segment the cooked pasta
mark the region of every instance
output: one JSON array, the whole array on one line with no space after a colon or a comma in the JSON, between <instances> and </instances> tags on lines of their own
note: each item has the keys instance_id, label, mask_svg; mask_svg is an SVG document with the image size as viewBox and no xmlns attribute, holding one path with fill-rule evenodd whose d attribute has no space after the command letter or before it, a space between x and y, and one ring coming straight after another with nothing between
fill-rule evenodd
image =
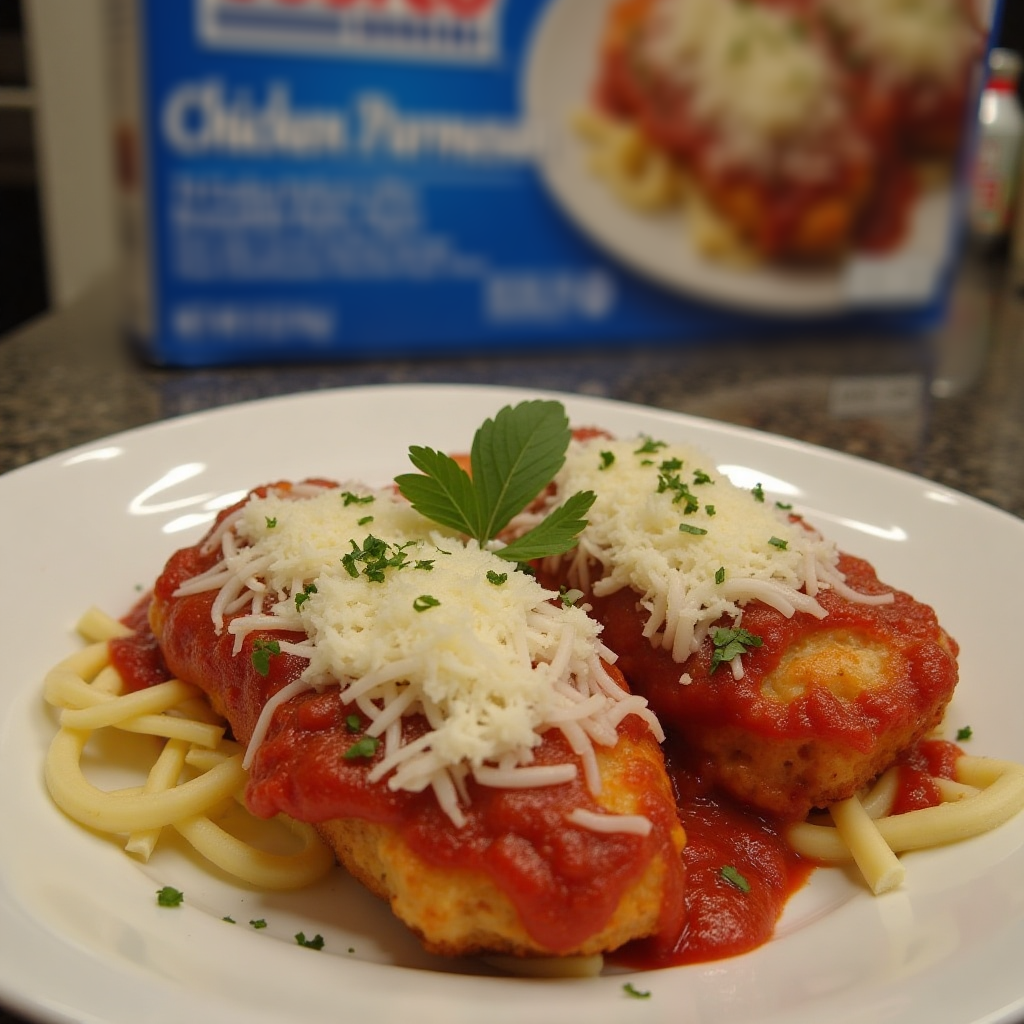
<instances>
[{"instance_id":1,"label":"cooked pasta","mask_svg":"<svg viewBox=\"0 0 1024 1024\"><path fill-rule=\"evenodd\" d=\"M638 211L651 212L674 208L680 204L685 194L683 175L664 153L653 145L636 125L626 121L620 121L594 109L585 109L577 112L573 120L573 127L590 148L589 169L603 181L623 204Z\"/></svg>"},{"instance_id":2,"label":"cooked pasta","mask_svg":"<svg viewBox=\"0 0 1024 1024\"><path fill-rule=\"evenodd\" d=\"M898 814L890 814L893 792L892 773L880 780L879 787L889 791L881 801L877 793L852 797L828 809L832 825L811 820L790 825L786 833L789 843L799 853L821 863L842 863L854 860L872 891L877 894L887 891L902 882L904 872L895 854L917 849L939 846L992 830L1024 810L1024 765L1015 762L962 754L956 761L956 780L934 779L943 803Z\"/></svg>"},{"instance_id":3,"label":"cooked pasta","mask_svg":"<svg viewBox=\"0 0 1024 1024\"><path fill-rule=\"evenodd\" d=\"M163 828L172 827L205 858L234 877L264 889L289 889L309 884L331 868L335 860L312 827L282 817L275 823L259 822L267 846L281 845L276 833L290 832L292 851L281 853L242 841L214 820L222 815L226 800L240 803L246 776L239 746L225 737L225 723L216 719L197 688L174 679L128 694L110 661L107 640L131 631L98 610L90 610L78 624L78 633L91 644L64 659L47 674L43 687L46 701L60 710L60 726L49 748L45 764L45 781L55 803L71 818L97 831L124 836L126 851L146 862L153 853ZM93 735L104 728L147 735L163 741L143 784L107 791L93 784L82 769L83 752Z\"/></svg>"},{"instance_id":4,"label":"cooked pasta","mask_svg":"<svg viewBox=\"0 0 1024 1024\"><path fill-rule=\"evenodd\" d=\"M574 130L588 148L587 169L606 186L615 198L625 206L639 213L649 214L686 210L682 224L695 250L708 258L738 267L753 265L757 260L756 253L692 185L683 170L634 123L615 118L597 109L585 108L575 112L571 122Z\"/></svg>"}]
</instances>

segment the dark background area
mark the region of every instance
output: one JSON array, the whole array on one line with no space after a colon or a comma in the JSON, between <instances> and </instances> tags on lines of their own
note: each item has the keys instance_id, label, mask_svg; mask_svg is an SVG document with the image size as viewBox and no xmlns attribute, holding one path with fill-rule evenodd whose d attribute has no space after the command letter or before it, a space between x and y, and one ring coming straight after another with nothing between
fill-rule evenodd
<instances>
[{"instance_id":1,"label":"dark background area","mask_svg":"<svg viewBox=\"0 0 1024 1024\"><path fill-rule=\"evenodd\" d=\"M47 295L44 248L36 168L31 105L20 106L10 102L0 106L0 334L47 307ZM30 85L23 36L23 21L19 0L0 0L0 89L11 90L5 95L14 96L14 90Z\"/></svg>"},{"instance_id":2,"label":"dark background area","mask_svg":"<svg viewBox=\"0 0 1024 1024\"><path fill-rule=\"evenodd\" d=\"M0 336L18 324L47 309L48 301L42 215L37 177L31 106L0 102ZM24 42L24 25L20 0L0 0L0 90L32 86ZM996 42L1024 54L1024 2L1020 0L1003 0L1003 11ZM1023 81L1018 91L1024 99Z\"/></svg>"}]
</instances>

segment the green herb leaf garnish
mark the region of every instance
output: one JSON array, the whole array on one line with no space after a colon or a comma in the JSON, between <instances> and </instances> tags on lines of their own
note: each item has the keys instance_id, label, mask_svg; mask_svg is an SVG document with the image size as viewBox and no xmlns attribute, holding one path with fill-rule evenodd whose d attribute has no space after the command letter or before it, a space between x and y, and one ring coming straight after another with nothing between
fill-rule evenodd
<instances>
[{"instance_id":1,"label":"green herb leaf garnish","mask_svg":"<svg viewBox=\"0 0 1024 1024\"><path fill-rule=\"evenodd\" d=\"M438 599L427 593L416 598L413 603L414 610L418 612L422 612L430 608L437 607L442 603Z\"/></svg>"},{"instance_id":2,"label":"green herb leaf garnish","mask_svg":"<svg viewBox=\"0 0 1024 1024\"><path fill-rule=\"evenodd\" d=\"M743 628L719 628L714 630L712 637L714 648L710 669L712 673L717 669L719 665L747 652L750 647L757 648L762 646L763 642L762 638L751 633Z\"/></svg>"},{"instance_id":3,"label":"green herb leaf garnish","mask_svg":"<svg viewBox=\"0 0 1024 1024\"><path fill-rule=\"evenodd\" d=\"M965 726L960 728L959 728L956 734L956 738L957 742L968 740L973 736L973 730L971 726Z\"/></svg>"},{"instance_id":4,"label":"green herb leaf garnish","mask_svg":"<svg viewBox=\"0 0 1024 1024\"><path fill-rule=\"evenodd\" d=\"M534 400L503 408L477 430L470 452L471 475L452 457L427 447L410 446L409 458L419 472L395 477L400 491L421 515L484 543L494 538L549 484L563 464L571 433L563 405L556 401ZM524 561L569 551L586 522L582 519L596 497L590 492L582 492L569 499L542 522L496 554L511 561Z\"/></svg>"},{"instance_id":5,"label":"green herb leaf garnish","mask_svg":"<svg viewBox=\"0 0 1024 1024\"><path fill-rule=\"evenodd\" d=\"M588 525L585 516L597 496L590 490L574 494L563 504L554 510L534 528L528 531L495 553L505 559L518 562L525 562L570 550L576 543L578 535Z\"/></svg>"},{"instance_id":6,"label":"green herb leaf garnish","mask_svg":"<svg viewBox=\"0 0 1024 1024\"><path fill-rule=\"evenodd\" d=\"M300 931L294 937L297 944L306 948L321 950L324 946L324 939L320 934L316 934L313 938L307 939L304 933Z\"/></svg>"}]
</instances>

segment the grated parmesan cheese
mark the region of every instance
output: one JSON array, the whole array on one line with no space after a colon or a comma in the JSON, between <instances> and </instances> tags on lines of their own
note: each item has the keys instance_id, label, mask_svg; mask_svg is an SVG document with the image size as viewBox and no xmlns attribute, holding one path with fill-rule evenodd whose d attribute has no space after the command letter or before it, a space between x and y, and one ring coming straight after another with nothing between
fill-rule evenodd
<instances>
[{"instance_id":1,"label":"grated parmesan cheese","mask_svg":"<svg viewBox=\"0 0 1024 1024\"><path fill-rule=\"evenodd\" d=\"M309 660L305 671L265 705L245 757L249 764L278 705L305 690L337 686L341 701L359 709L370 721L366 734L381 740L382 755L370 772L371 781L385 780L388 787L416 792L431 788L453 823L462 824L468 777L483 785L511 788L565 783L576 776L577 764L535 765L533 753L546 729L559 729L580 759L590 792L601 792L595 745L614 746L618 724L629 714L641 715L660 742L664 735L644 699L623 691L603 666L616 658L600 641L600 625L494 553L437 528L391 492L310 487L253 497L224 522L208 542L219 546L223 557L212 570L181 585L178 595L215 589L214 626L235 635L237 653L245 637L255 630L289 630L306 634L299 643L281 643L281 649ZM429 730L411 742L404 742L402 718L413 713L425 716ZM636 820L600 815L602 829L637 831Z\"/></svg>"},{"instance_id":2,"label":"grated parmesan cheese","mask_svg":"<svg viewBox=\"0 0 1024 1024\"><path fill-rule=\"evenodd\" d=\"M838 588L852 600L891 602L892 595L862 596L847 588L837 567L839 553L833 543L796 522L757 491L739 488L718 472L709 456L689 445L597 438L572 443L556 484L559 495L592 489L597 496L588 516L588 526L576 551L570 555L569 582L599 597L627 587L637 592L640 605L647 613L644 633L654 645L669 649L680 664L699 648L714 623L726 616L738 625L745 603L757 599L789 616L799 610L821 618L827 614L815 597L823 587ZM733 673L743 671L738 659L733 659Z\"/></svg>"}]
</instances>

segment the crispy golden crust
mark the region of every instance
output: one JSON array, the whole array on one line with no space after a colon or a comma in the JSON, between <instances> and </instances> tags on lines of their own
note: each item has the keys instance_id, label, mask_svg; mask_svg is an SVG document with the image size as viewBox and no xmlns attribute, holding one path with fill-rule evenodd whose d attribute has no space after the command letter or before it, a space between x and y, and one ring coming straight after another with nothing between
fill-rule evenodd
<instances>
[{"instance_id":1,"label":"crispy golden crust","mask_svg":"<svg viewBox=\"0 0 1024 1024\"><path fill-rule=\"evenodd\" d=\"M746 803L788 817L801 816L811 806L826 806L855 794L940 723L952 691L951 685L921 710L920 716L895 717L890 725L876 735L867 751L829 736L767 737L743 725L725 725L704 732L699 741L706 764L721 786ZM761 695L786 704L805 698L817 688L826 688L840 700L851 701L892 686L899 670L897 653L886 645L844 630L818 632L792 645L761 683Z\"/></svg>"},{"instance_id":2,"label":"crispy golden crust","mask_svg":"<svg viewBox=\"0 0 1024 1024\"><path fill-rule=\"evenodd\" d=\"M665 903L677 899L680 876L679 854L686 840L678 821L672 829L672 846L675 863L668 864L663 853L653 855L624 893L607 924L570 949L551 950L531 936L509 894L483 871L439 867L418 856L396 827L352 819L335 819L316 826L343 866L375 895L390 903L393 912L418 935L427 950L438 955L455 956L487 953L519 956L588 955L612 951L630 940L657 934L665 925ZM659 747L652 742L637 743L624 736L614 750L602 750L599 755L603 785L600 806L616 814L642 814L654 798L667 807L673 800ZM639 761L656 770L661 791L654 794L637 782L651 777L636 770Z\"/></svg>"},{"instance_id":3,"label":"crispy golden crust","mask_svg":"<svg viewBox=\"0 0 1024 1024\"><path fill-rule=\"evenodd\" d=\"M939 625L933 609L879 582L869 563L843 555L839 565L853 588L868 594L893 593L891 604L857 604L829 590L818 596L829 615L822 621L800 611L790 618L753 600L744 609L743 626L764 642L743 656L743 674L735 679L730 666L713 667L711 638L684 665L677 664L666 649L652 646L642 635L643 614L632 591L624 590L593 601L596 616L605 624L605 637L632 689L646 696L665 729L705 780L760 810L788 818L800 818L811 809L848 798L938 725L957 684L957 645Z\"/></svg>"}]
</instances>

